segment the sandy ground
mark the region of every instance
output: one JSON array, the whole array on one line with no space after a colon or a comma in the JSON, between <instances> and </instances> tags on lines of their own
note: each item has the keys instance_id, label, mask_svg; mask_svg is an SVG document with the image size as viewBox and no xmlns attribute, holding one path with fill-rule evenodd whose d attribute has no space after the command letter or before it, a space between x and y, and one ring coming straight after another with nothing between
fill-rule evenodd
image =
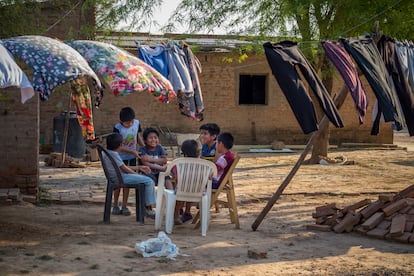
<instances>
[{"instance_id":1,"label":"sandy ground","mask_svg":"<svg viewBox=\"0 0 414 276\"><path fill-rule=\"evenodd\" d=\"M380 193L395 193L414 183L414 152L412 139L401 136L399 143L409 149L332 149L329 153L330 158L341 155L355 161L354 165L338 166L302 165L281 197L266 216L256 231L252 231L251 225L297 161L300 151L288 154L244 153L234 175L241 227L238 231L230 222L227 210L222 209L220 213L213 213L206 238L202 237L199 229L195 230L190 223L174 227L174 232L169 236L182 254L174 260L163 258L144 258L134 251L135 244L157 236L158 232L154 230L154 221L147 218L145 226L139 225L133 217L112 216L110 226L102 223L103 205L101 200L97 203L56 204L46 203L37 206L27 203L0 206L0 275L414 275L414 245L374 239L354 233L339 234L306 230L306 225L315 222L311 215L315 207L334 202L341 206L351 204L365 198L376 199ZM85 169L62 169L58 171L41 168L42 187L55 180L65 183L65 176L74 175L77 182L84 184L88 181L105 182L100 168L92 166ZM249 258L248 250L267 254L266 258L257 259Z\"/></svg>"}]
</instances>

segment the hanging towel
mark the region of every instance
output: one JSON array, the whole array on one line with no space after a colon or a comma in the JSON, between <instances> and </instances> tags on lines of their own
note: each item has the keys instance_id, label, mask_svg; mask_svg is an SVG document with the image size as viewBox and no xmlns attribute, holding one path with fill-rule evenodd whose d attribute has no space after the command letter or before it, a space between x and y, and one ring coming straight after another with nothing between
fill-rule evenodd
<instances>
[{"instance_id":1,"label":"hanging towel","mask_svg":"<svg viewBox=\"0 0 414 276\"><path fill-rule=\"evenodd\" d=\"M164 77L168 78L168 68L166 54L164 45L158 45L154 48L149 47L151 46L137 44L138 52L138 57L151 66L164 76Z\"/></svg>"},{"instance_id":2,"label":"hanging towel","mask_svg":"<svg viewBox=\"0 0 414 276\"><path fill-rule=\"evenodd\" d=\"M346 50L353 58L367 79L378 101L379 113L382 113L385 121L388 122L394 122L397 130L402 130L403 120L397 109L398 100L395 94L392 90L391 85L387 77L387 72L384 63L381 58L381 56L371 36L366 35L363 36L345 39L340 39ZM380 114L374 122L371 132L372 136L378 134Z\"/></svg>"},{"instance_id":3,"label":"hanging towel","mask_svg":"<svg viewBox=\"0 0 414 276\"><path fill-rule=\"evenodd\" d=\"M392 79L394 85L395 91L399 100L399 104L397 107L402 109L402 113L404 116L405 122L410 135L410 136L414 136L414 96L408 83L406 77L405 79L403 69L397 56L395 45L395 40L389 37L383 35L380 39L377 44L379 51L381 54L388 72L388 73Z\"/></svg>"},{"instance_id":4,"label":"hanging towel","mask_svg":"<svg viewBox=\"0 0 414 276\"><path fill-rule=\"evenodd\" d=\"M339 42L323 41L322 45L328 58L336 68L342 77L350 92L356 107L357 111L359 115L359 121L361 125L364 121L364 117L366 114L368 103L366 93L363 87L356 68L351 59L349 55L346 51L341 43Z\"/></svg>"},{"instance_id":5,"label":"hanging towel","mask_svg":"<svg viewBox=\"0 0 414 276\"><path fill-rule=\"evenodd\" d=\"M21 102L24 104L26 101L34 96L34 91L32 86L26 75L17 64L14 59L10 52L0 43L0 88L4 88L12 86L20 87L21 93Z\"/></svg>"},{"instance_id":6,"label":"hanging towel","mask_svg":"<svg viewBox=\"0 0 414 276\"><path fill-rule=\"evenodd\" d=\"M88 140L95 140L95 133L93 124L92 109L91 97L89 88L87 80L85 76L82 76L70 82L72 91L72 100L76 106L76 113L79 124L81 126L83 138L84 136Z\"/></svg>"},{"instance_id":7,"label":"hanging towel","mask_svg":"<svg viewBox=\"0 0 414 276\"><path fill-rule=\"evenodd\" d=\"M343 123L338 111L330 96L316 72L311 65L297 47L297 43L290 41L284 41L273 44L269 42L263 44L267 60L271 68L272 72L289 103L297 120L305 134L318 130L318 122L314 105L310 96L297 70L299 69L301 73L309 84L321 107L325 114L335 127L342 128Z\"/></svg>"}]
</instances>

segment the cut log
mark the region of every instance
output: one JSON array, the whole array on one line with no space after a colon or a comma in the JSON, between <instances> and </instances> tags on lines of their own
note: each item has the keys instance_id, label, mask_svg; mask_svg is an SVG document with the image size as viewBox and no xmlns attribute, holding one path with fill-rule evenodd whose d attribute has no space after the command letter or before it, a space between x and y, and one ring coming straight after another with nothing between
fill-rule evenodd
<instances>
[{"instance_id":1,"label":"cut log","mask_svg":"<svg viewBox=\"0 0 414 276\"><path fill-rule=\"evenodd\" d=\"M401 199L397 201L382 209L385 215L388 216L392 215L393 214L398 211L407 206L407 202L405 199Z\"/></svg>"},{"instance_id":2,"label":"cut log","mask_svg":"<svg viewBox=\"0 0 414 276\"><path fill-rule=\"evenodd\" d=\"M405 228L406 219L405 215L396 215L398 216L394 217L392 221L389 235L392 237L397 237L403 235Z\"/></svg>"},{"instance_id":3,"label":"cut log","mask_svg":"<svg viewBox=\"0 0 414 276\"><path fill-rule=\"evenodd\" d=\"M376 238L384 239L387 234L388 234L388 230L384 229L375 228L371 230L366 233L368 236Z\"/></svg>"},{"instance_id":4,"label":"cut log","mask_svg":"<svg viewBox=\"0 0 414 276\"><path fill-rule=\"evenodd\" d=\"M350 210L352 210L354 211L367 205L371 203L372 201L369 199L365 199L351 205L346 206L340 210L342 211L340 212L346 213Z\"/></svg>"},{"instance_id":5,"label":"cut log","mask_svg":"<svg viewBox=\"0 0 414 276\"><path fill-rule=\"evenodd\" d=\"M379 200L386 202L392 201L394 199L394 195L390 194L380 194L378 197Z\"/></svg>"},{"instance_id":6,"label":"cut log","mask_svg":"<svg viewBox=\"0 0 414 276\"><path fill-rule=\"evenodd\" d=\"M384 206L384 202L380 200L378 200L373 202L360 211L360 215L361 214L363 218L367 219L368 218L372 215L378 211Z\"/></svg>"},{"instance_id":7,"label":"cut log","mask_svg":"<svg viewBox=\"0 0 414 276\"><path fill-rule=\"evenodd\" d=\"M376 213L367 219L362 225L363 228L370 230L374 228L382 222L384 217L384 213L382 212L376 212Z\"/></svg>"},{"instance_id":8,"label":"cut log","mask_svg":"<svg viewBox=\"0 0 414 276\"><path fill-rule=\"evenodd\" d=\"M397 194L394 198L394 200L398 200L400 199L414 197L414 184L406 188L398 193Z\"/></svg>"},{"instance_id":9,"label":"cut log","mask_svg":"<svg viewBox=\"0 0 414 276\"><path fill-rule=\"evenodd\" d=\"M337 233L341 233L345 231L345 229L349 229L352 225L352 227L359 222L356 221L358 217L358 221L359 220L359 216L356 214L352 212L348 212L342 220L332 228Z\"/></svg>"}]
</instances>

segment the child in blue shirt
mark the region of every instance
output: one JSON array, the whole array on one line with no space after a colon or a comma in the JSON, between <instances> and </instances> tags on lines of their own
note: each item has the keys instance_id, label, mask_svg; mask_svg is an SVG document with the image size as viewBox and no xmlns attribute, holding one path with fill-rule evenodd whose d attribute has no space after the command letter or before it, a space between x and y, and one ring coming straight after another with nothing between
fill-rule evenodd
<instances>
[{"instance_id":1,"label":"child in blue shirt","mask_svg":"<svg viewBox=\"0 0 414 276\"><path fill-rule=\"evenodd\" d=\"M202 144L201 158L206 159L207 159L214 162L215 161L214 156L215 158L216 148L216 139L220 132L220 129L218 125L214 123L208 123L200 126L200 140Z\"/></svg>"},{"instance_id":2,"label":"child in blue shirt","mask_svg":"<svg viewBox=\"0 0 414 276\"><path fill-rule=\"evenodd\" d=\"M147 175L152 178L157 185L159 173L165 171L167 167L167 157L168 153L162 146L159 142L159 134L157 130L153 128L146 128L143 133L144 146L139 149L140 159L141 163L147 166L151 169L151 173Z\"/></svg>"},{"instance_id":3,"label":"child in blue shirt","mask_svg":"<svg viewBox=\"0 0 414 276\"><path fill-rule=\"evenodd\" d=\"M119 116L120 121L114 125L113 133L119 133L122 138L122 142L121 146L119 150L119 154L125 165L130 166L137 166L136 160L139 156L137 148L137 145L144 145L142 139L139 135L139 132L141 132L141 126L139 121L135 118L135 114L134 110L130 107L125 107L121 109ZM114 193L114 205L112 210L112 214L116 215L121 214L126 215L130 215L130 211L126 208L121 210L118 206L118 201L120 193L120 189L116 189ZM127 201L129 194L129 188L123 188L123 201Z\"/></svg>"}]
</instances>

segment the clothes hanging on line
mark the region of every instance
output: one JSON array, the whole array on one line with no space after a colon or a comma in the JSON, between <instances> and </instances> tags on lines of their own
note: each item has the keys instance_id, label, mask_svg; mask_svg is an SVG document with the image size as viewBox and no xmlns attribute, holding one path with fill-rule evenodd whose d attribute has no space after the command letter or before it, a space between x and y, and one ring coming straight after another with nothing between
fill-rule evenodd
<instances>
[{"instance_id":1,"label":"clothes hanging on line","mask_svg":"<svg viewBox=\"0 0 414 276\"><path fill-rule=\"evenodd\" d=\"M76 108L76 113L78 121L82 131L82 136L89 140L95 140L95 134L93 122L91 96L90 91L86 77L83 76L71 81L70 82L72 93L72 100L75 104Z\"/></svg>"},{"instance_id":2,"label":"clothes hanging on line","mask_svg":"<svg viewBox=\"0 0 414 276\"><path fill-rule=\"evenodd\" d=\"M377 43L377 46L382 57L385 65L394 87L396 93L399 100L399 104L396 108L401 108L405 121L407 128L411 137L414 135L414 96L408 83L404 75L403 69L398 59L395 47L395 40L389 37L382 35Z\"/></svg>"},{"instance_id":3,"label":"clothes hanging on line","mask_svg":"<svg viewBox=\"0 0 414 276\"><path fill-rule=\"evenodd\" d=\"M314 105L310 96L298 71L300 72L308 83L317 99L321 108L333 125L338 128L343 128L343 123L338 111L329 94L316 72L311 65L297 47L297 43L290 41L283 41L278 43L267 42L263 45L267 60L271 68L273 74L292 109L295 116L305 134L318 130L318 121Z\"/></svg>"},{"instance_id":4,"label":"clothes hanging on line","mask_svg":"<svg viewBox=\"0 0 414 276\"><path fill-rule=\"evenodd\" d=\"M371 36L367 35L349 38L341 38L340 40L349 54L351 55L365 76L375 94L378 101L378 109L379 113L374 122L371 132L372 136L378 134L380 118L382 112L385 122L394 122L395 128L400 131L403 127L403 119L397 108L398 102L397 96L392 89L388 79L386 78L387 72L384 63L378 50Z\"/></svg>"},{"instance_id":5,"label":"clothes hanging on line","mask_svg":"<svg viewBox=\"0 0 414 276\"><path fill-rule=\"evenodd\" d=\"M166 55L165 50L165 46L160 44L161 45L158 45L154 48L152 48L148 45L142 45L138 44L138 57L151 66L155 69L165 77L168 78L168 69Z\"/></svg>"},{"instance_id":6,"label":"clothes hanging on line","mask_svg":"<svg viewBox=\"0 0 414 276\"><path fill-rule=\"evenodd\" d=\"M197 121L202 121L204 117L204 105L198 75L201 71L201 64L193 53L188 45L180 45L173 41L163 44L158 44L153 48L147 45L144 45L137 43L139 58L143 59L147 64L151 65L162 74L165 74L172 85L175 92L177 92L177 96L180 113Z\"/></svg>"},{"instance_id":7,"label":"clothes hanging on line","mask_svg":"<svg viewBox=\"0 0 414 276\"><path fill-rule=\"evenodd\" d=\"M356 107L357 111L359 115L359 122L361 125L364 121L364 117L366 113L368 105L368 101L365 90L360 79L356 68L351 58L343 46L340 42L323 41L322 45L326 54L328 58L339 72L343 79L350 92Z\"/></svg>"},{"instance_id":8,"label":"clothes hanging on line","mask_svg":"<svg viewBox=\"0 0 414 276\"><path fill-rule=\"evenodd\" d=\"M13 86L15 87L19 87L21 91L21 101L23 104L29 99L33 97L35 93L31 83L28 79L26 74L23 71L17 64L14 59L12 54L0 43L0 88L4 88Z\"/></svg>"},{"instance_id":9,"label":"clothes hanging on line","mask_svg":"<svg viewBox=\"0 0 414 276\"><path fill-rule=\"evenodd\" d=\"M197 57L193 53L188 45L184 45L183 50L185 55L185 59L187 67L188 68L194 91L193 95L184 93L179 95L184 95L183 99L178 96L181 107L180 106L181 111L184 115L189 116L198 120L198 121L202 121L204 118L203 114L204 110L204 105L201 88L198 76L198 73L201 73L201 64Z\"/></svg>"},{"instance_id":10,"label":"clothes hanging on line","mask_svg":"<svg viewBox=\"0 0 414 276\"><path fill-rule=\"evenodd\" d=\"M403 71L404 77L409 84L412 91L414 91L414 46L413 42L409 41L396 41L395 47L396 53Z\"/></svg>"}]
</instances>

